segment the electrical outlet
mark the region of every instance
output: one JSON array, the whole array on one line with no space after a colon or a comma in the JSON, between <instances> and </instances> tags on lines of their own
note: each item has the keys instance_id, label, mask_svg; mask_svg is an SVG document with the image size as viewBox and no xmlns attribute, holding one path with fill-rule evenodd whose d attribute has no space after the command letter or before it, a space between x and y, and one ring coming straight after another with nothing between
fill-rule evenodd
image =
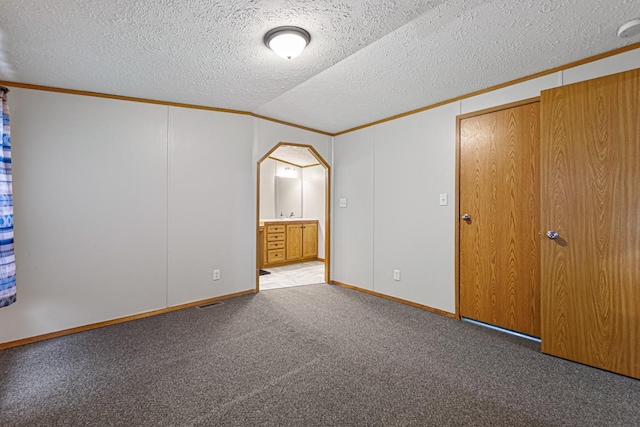
<instances>
[{"instance_id":1,"label":"electrical outlet","mask_svg":"<svg viewBox=\"0 0 640 427\"><path fill-rule=\"evenodd\" d=\"M393 270L393 277L395 281L400 281L400 270Z\"/></svg>"},{"instance_id":2,"label":"electrical outlet","mask_svg":"<svg viewBox=\"0 0 640 427\"><path fill-rule=\"evenodd\" d=\"M339 207L342 208L347 208L347 198L340 198L339 201Z\"/></svg>"},{"instance_id":3,"label":"electrical outlet","mask_svg":"<svg viewBox=\"0 0 640 427\"><path fill-rule=\"evenodd\" d=\"M217 269L213 271L213 280L215 281L220 280L220 271L221 270Z\"/></svg>"},{"instance_id":4,"label":"electrical outlet","mask_svg":"<svg viewBox=\"0 0 640 427\"><path fill-rule=\"evenodd\" d=\"M447 206L448 204L448 196L445 192L445 194L440 194L440 206Z\"/></svg>"}]
</instances>

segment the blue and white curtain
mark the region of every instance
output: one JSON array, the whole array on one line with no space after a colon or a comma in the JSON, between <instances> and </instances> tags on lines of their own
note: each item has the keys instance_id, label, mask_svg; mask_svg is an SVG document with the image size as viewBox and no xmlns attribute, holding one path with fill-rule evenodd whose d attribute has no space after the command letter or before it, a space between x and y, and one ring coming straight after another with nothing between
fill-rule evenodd
<instances>
[{"instance_id":1,"label":"blue and white curtain","mask_svg":"<svg viewBox=\"0 0 640 427\"><path fill-rule=\"evenodd\" d=\"M11 154L10 124L7 100L8 88L0 87L0 95L2 99L2 103L0 112L2 125L1 134L2 150L0 154L0 308L10 305L16 301L16 286L13 220L12 177Z\"/></svg>"}]
</instances>

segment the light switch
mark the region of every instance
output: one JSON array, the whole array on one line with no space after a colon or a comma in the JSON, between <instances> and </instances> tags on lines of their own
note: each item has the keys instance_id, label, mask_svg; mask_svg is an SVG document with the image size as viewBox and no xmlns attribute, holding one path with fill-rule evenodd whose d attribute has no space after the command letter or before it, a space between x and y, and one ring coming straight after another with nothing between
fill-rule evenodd
<instances>
[{"instance_id":1,"label":"light switch","mask_svg":"<svg viewBox=\"0 0 640 427\"><path fill-rule=\"evenodd\" d=\"M447 206L448 204L448 194L444 193L446 194L440 194L440 206Z\"/></svg>"},{"instance_id":2,"label":"light switch","mask_svg":"<svg viewBox=\"0 0 640 427\"><path fill-rule=\"evenodd\" d=\"M339 203L339 207L342 208L346 208L347 206L347 198L340 198Z\"/></svg>"}]
</instances>

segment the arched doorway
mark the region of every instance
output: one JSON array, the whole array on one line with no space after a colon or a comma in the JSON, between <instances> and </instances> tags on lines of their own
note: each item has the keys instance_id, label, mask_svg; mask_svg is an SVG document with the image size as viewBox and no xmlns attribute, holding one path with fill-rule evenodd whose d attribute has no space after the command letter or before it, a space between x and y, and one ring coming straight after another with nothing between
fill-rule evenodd
<instances>
[{"instance_id":1,"label":"arched doorway","mask_svg":"<svg viewBox=\"0 0 640 427\"><path fill-rule=\"evenodd\" d=\"M311 145L284 142L280 142L262 157L257 164L256 261L256 291L260 291L260 273L266 265L274 268L294 265L302 262L319 261L324 265L324 282L330 282L330 166Z\"/></svg>"}]
</instances>

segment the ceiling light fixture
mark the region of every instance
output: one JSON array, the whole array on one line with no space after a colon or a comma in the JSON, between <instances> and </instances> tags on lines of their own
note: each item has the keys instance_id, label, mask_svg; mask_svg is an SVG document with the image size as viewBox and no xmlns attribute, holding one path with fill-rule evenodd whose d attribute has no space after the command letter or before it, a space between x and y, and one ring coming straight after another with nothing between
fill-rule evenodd
<instances>
[{"instance_id":1,"label":"ceiling light fixture","mask_svg":"<svg viewBox=\"0 0 640 427\"><path fill-rule=\"evenodd\" d=\"M620 27L618 33L619 37L623 38L627 38L635 36L640 34L640 19L635 19L626 23Z\"/></svg>"},{"instance_id":2,"label":"ceiling light fixture","mask_svg":"<svg viewBox=\"0 0 640 427\"><path fill-rule=\"evenodd\" d=\"M279 56L286 59L292 59L301 54L304 49L309 43L311 38L309 33L302 28L290 26L284 26L272 29L265 34L264 43Z\"/></svg>"},{"instance_id":3,"label":"ceiling light fixture","mask_svg":"<svg viewBox=\"0 0 640 427\"><path fill-rule=\"evenodd\" d=\"M278 171L277 176L285 178L296 178L299 176L298 175L295 168L292 168L287 166L282 171L282 169Z\"/></svg>"}]
</instances>

